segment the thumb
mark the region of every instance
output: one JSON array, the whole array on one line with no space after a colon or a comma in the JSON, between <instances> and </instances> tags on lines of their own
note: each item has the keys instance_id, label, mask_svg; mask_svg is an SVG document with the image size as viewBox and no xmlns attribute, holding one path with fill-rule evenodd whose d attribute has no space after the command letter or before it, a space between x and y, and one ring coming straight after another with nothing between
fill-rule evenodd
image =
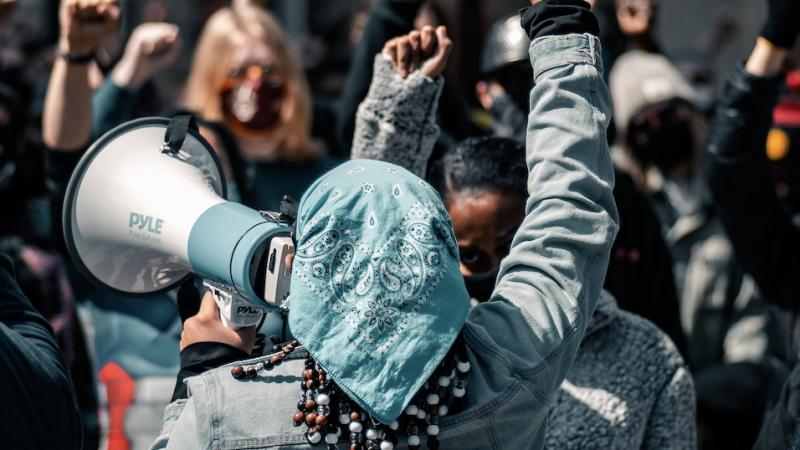
<instances>
[{"instance_id":1,"label":"thumb","mask_svg":"<svg viewBox=\"0 0 800 450\"><path fill-rule=\"evenodd\" d=\"M198 318L207 319L212 319L216 320L219 316L219 310L215 300L211 292L207 291L204 295L197 315Z\"/></svg>"}]
</instances>

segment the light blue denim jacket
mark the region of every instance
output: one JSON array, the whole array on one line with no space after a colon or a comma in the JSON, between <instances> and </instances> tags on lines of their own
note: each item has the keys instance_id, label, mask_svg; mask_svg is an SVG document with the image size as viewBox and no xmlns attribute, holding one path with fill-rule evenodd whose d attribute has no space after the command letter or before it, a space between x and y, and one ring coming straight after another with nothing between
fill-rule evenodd
<instances>
[{"instance_id":1,"label":"light blue denim jacket","mask_svg":"<svg viewBox=\"0 0 800 450\"><path fill-rule=\"evenodd\" d=\"M526 206L526 217L513 241L510 253L503 261L493 299L472 309L463 332L471 365L464 411L441 419L441 449L542 449L547 414L551 399L568 372L600 294L618 221L612 192L613 170L606 141L606 131L610 115L610 102L602 74L599 40L591 35L548 36L534 40L530 50L536 84L531 93L531 111L527 135L527 157L530 197ZM186 380L190 395L188 400L178 400L167 407L162 434L154 444L153 449L309 449L302 427L294 428L291 421L301 394L299 382L304 363L298 350L287 361L264 376L249 380L234 380L227 365ZM338 448L349 448L344 438ZM402 439L398 448L407 448Z\"/></svg>"}]
</instances>

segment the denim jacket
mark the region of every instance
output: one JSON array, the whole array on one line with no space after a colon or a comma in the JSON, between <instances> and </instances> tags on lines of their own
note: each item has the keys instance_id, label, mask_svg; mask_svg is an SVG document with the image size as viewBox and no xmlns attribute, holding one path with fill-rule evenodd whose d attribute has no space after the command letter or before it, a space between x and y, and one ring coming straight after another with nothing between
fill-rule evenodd
<instances>
[{"instance_id":1,"label":"denim jacket","mask_svg":"<svg viewBox=\"0 0 800 450\"><path fill-rule=\"evenodd\" d=\"M503 261L493 299L472 309L462 331L471 368L463 412L440 419L441 449L541 449L550 401L568 372L600 294L618 221L612 193L613 171L605 136L610 114L610 102L602 74L599 40L591 34L540 37L532 42L530 51L536 85L531 92L531 115L527 135L527 157L530 197L526 206L526 216L513 241L510 253ZM300 397L301 351L296 351L291 358L261 377L238 381L230 375L230 364L186 380L190 398L178 400L167 407L163 431L152 449L309 449L302 427L294 428L291 421ZM340 440L339 449L348 449L347 439ZM402 438L397 448L408 448Z\"/></svg>"}]
</instances>

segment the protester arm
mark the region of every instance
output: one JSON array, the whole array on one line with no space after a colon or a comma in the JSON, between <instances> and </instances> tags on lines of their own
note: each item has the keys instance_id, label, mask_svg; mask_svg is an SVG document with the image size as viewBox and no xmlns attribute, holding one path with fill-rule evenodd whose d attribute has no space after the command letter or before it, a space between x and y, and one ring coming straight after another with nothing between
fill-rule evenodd
<instances>
[{"instance_id":1,"label":"protester arm","mask_svg":"<svg viewBox=\"0 0 800 450\"><path fill-rule=\"evenodd\" d=\"M178 57L182 46L178 28L175 24L147 22L136 27L132 32L122 56L104 82L93 95L92 137L98 137L114 127L132 118L132 114L140 93L142 86L159 73L173 64Z\"/></svg>"},{"instance_id":2,"label":"protester arm","mask_svg":"<svg viewBox=\"0 0 800 450\"><path fill-rule=\"evenodd\" d=\"M91 137L96 138L118 125L130 119L133 108L137 100L137 91L131 88L118 85L108 77L99 88L92 94L92 117L91 122L92 126Z\"/></svg>"},{"instance_id":3,"label":"protester arm","mask_svg":"<svg viewBox=\"0 0 800 450\"><path fill-rule=\"evenodd\" d=\"M527 139L528 190L530 195L526 205L526 216L512 243L510 253L501 264L497 287L491 301L478 306L471 311L465 336L472 345L491 349L500 364L508 365L531 386L546 396L551 395L561 384L572 362L603 285L611 247L618 228L618 216L612 192L614 174L606 139L611 107L607 88L603 80L596 20L585 2L572 0L543 1L523 12L523 26L529 31L535 86L532 90Z\"/></svg>"},{"instance_id":4,"label":"protester arm","mask_svg":"<svg viewBox=\"0 0 800 450\"><path fill-rule=\"evenodd\" d=\"M42 135L44 142L49 148L61 151L79 151L85 148L91 137L92 93L89 82L89 63L71 63L62 58L57 58L54 63L45 99L42 123Z\"/></svg>"},{"instance_id":5,"label":"protester arm","mask_svg":"<svg viewBox=\"0 0 800 450\"><path fill-rule=\"evenodd\" d=\"M99 0L91 2L82 2L78 0L63 0L59 9L60 36L58 47L59 56L54 63L45 99L42 127L43 142L50 148L65 151L78 151L84 149L91 136L91 88L89 82L89 71L96 51L102 41L117 31L120 15L119 5L116 0Z\"/></svg>"},{"instance_id":6,"label":"protester arm","mask_svg":"<svg viewBox=\"0 0 800 450\"><path fill-rule=\"evenodd\" d=\"M0 253L0 371L3 375L3 381L0 385L0 395L10 408L4 408L1 419L5 429L16 431L3 436L3 443L10 448L26 447L38 445L42 448L63 449L80 448L81 436L80 416L67 364L58 348L55 337L48 323L35 309L21 291L14 278L12 262L6 255Z\"/></svg>"},{"instance_id":7,"label":"protester arm","mask_svg":"<svg viewBox=\"0 0 800 450\"><path fill-rule=\"evenodd\" d=\"M407 33L413 28L416 15L423 0L377 0L371 10L359 42L354 51L352 61L339 106L338 134L340 142L343 148L349 148L353 140L356 120L356 113L362 100L367 96L370 86L369 82L373 77L373 59L381 50L385 42L394 37Z\"/></svg>"},{"instance_id":8,"label":"protester arm","mask_svg":"<svg viewBox=\"0 0 800 450\"><path fill-rule=\"evenodd\" d=\"M418 70L404 79L394 69L390 60L382 54L375 56L373 78L367 97L359 107L357 117L351 157L355 159L372 159L384 161L402 166L418 176L424 179L428 161L439 135L439 128L435 121L438 101L444 82L441 76L433 80Z\"/></svg>"},{"instance_id":9,"label":"protester arm","mask_svg":"<svg viewBox=\"0 0 800 450\"><path fill-rule=\"evenodd\" d=\"M642 450L692 450L697 448L697 434L695 416L695 390L691 376L686 368L681 367L673 375L669 383L664 386L658 396L648 419L642 446Z\"/></svg>"},{"instance_id":10,"label":"protester arm","mask_svg":"<svg viewBox=\"0 0 800 450\"><path fill-rule=\"evenodd\" d=\"M708 175L711 191L721 219L730 237L738 258L746 271L754 277L765 298L784 307L796 306L800 293L800 286L795 275L800 269L800 237L774 192L774 185L765 151L767 137L771 124L771 113L777 101L781 81L777 67L783 66L774 57L783 50L773 49L766 44L759 44L745 69L739 66L730 76L716 111L710 137Z\"/></svg>"}]
</instances>

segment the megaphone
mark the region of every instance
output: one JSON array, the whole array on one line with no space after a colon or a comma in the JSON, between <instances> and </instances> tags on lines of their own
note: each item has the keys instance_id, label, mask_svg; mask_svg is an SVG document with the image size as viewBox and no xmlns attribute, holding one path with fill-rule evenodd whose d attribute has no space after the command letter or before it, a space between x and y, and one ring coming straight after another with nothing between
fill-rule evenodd
<instances>
[{"instance_id":1,"label":"megaphone","mask_svg":"<svg viewBox=\"0 0 800 450\"><path fill-rule=\"evenodd\" d=\"M199 133L191 116L179 116L174 119L148 118L131 121L111 130L94 143L83 156L72 175L66 193L63 216L63 226L68 250L78 269L91 281L106 289L129 296L145 296L168 290L185 281L194 273L202 277L218 302L223 323L233 328L256 325L269 308L279 307L288 297L290 273L285 264L285 255L293 250L292 219L286 214L256 211L238 203L227 201L225 177L216 153Z\"/></svg>"}]
</instances>

